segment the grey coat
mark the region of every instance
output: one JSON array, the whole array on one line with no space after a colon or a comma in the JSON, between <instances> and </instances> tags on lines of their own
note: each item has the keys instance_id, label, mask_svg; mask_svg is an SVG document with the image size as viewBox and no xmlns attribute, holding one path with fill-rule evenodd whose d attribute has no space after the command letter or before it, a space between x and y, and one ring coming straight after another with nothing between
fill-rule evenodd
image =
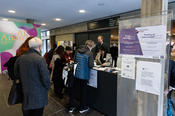
<instances>
[{"instance_id":1,"label":"grey coat","mask_svg":"<svg viewBox=\"0 0 175 116\"><path fill-rule=\"evenodd\" d=\"M43 107L48 104L48 91L50 87L49 72L48 72L45 60L40 55L37 51L33 49L29 49L29 51L23 55L19 57L15 63L15 75L16 77L20 77L22 83L22 87L24 96L22 105L23 105L24 110L34 109L38 109Z\"/></svg>"}]
</instances>

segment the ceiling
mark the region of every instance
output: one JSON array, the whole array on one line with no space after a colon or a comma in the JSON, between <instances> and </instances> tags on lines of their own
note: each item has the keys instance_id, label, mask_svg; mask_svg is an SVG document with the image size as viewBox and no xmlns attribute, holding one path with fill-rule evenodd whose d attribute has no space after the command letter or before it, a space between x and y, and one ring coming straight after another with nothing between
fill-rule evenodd
<instances>
[{"instance_id":1,"label":"ceiling","mask_svg":"<svg viewBox=\"0 0 175 116\"><path fill-rule=\"evenodd\" d=\"M130 11L138 9L140 9L141 5L141 0L1 0L0 13L0 17L10 18L14 18L18 20L33 19L35 20L35 23L46 23L46 25L41 28L52 29L58 27L60 27L77 23L95 19L104 17L112 15ZM86 14L82 14L78 13L78 9L79 10L82 9L86 10ZM17 13L13 14L8 13L8 10L15 10L16 12ZM62 20L61 22L57 22L53 20L56 18L61 18ZM170 2L175 1L175 0L167 0Z\"/></svg>"}]
</instances>

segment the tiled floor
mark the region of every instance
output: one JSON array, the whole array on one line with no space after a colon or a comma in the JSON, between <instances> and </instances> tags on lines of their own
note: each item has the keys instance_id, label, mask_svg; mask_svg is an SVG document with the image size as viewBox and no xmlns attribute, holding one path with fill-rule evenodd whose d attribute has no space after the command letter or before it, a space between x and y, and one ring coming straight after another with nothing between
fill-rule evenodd
<instances>
[{"instance_id":1,"label":"tiled floor","mask_svg":"<svg viewBox=\"0 0 175 116\"><path fill-rule=\"evenodd\" d=\"M59 98L55 97L55 96L51 89L49 93L49 103L45 108L44 112L44 116L103 116L103 115L96 111L92 109L88 112L83 114L79 114L78 110L73 113L69 113L66 108L66 106L68 102L68 98L66 96L64 99L60 100ZM21 105L19 105L9 106L7 103L8 96L11 85L11 81L9 80L7 75L0 75L0 116L22 116L21 107Z\"/></svg>"}]
</instances>

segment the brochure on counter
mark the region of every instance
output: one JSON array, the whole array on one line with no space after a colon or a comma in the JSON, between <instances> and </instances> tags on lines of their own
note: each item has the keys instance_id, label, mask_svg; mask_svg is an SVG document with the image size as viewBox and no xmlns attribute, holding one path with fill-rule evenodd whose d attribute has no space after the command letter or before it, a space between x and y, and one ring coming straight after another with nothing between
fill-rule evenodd
<instances>
[{"instance_id":1,"label":"brochure on counter","mask_svg":"<svg viewBox=\"0 0 175 116\"><path fill-rule=\"evenodd\" d=\"M93 67L93 69L99 71L103 71L107 72L116 73L120 71L122 69L115 67L105 67L98 65L97 65Z\"/></svg>"}]
</instances>

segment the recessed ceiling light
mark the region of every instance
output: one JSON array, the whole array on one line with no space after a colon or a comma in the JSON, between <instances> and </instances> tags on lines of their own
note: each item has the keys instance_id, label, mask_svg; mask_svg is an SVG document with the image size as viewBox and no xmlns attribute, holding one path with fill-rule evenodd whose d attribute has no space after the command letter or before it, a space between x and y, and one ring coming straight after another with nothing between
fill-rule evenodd
<instances>
[{"instance_id":1,"label":"recessed ceiling light","mask_svg":"<svg viewBox=\"0 0 175 116\"><path fill-rule=\"evenodd\" d=\"M41 24L42 26L46 26L46 24L44 23Z\"/></svg>"},{"instance_id":2,"label":"recessed ceiling light","mask_svg":"<svg viewBox=\"0 0 175 116\"><path fill-rule=\"evenodd\" d=\"M9 13L13 13L13 14L17 12L14 10L8 10Z\"/></svg>"},{"instance_id":3,"label":"recessed ceiling light","mask_svg":"<svg viewBox=\"0 0 175 116\"><path fill-rule=\"evenodd\" d=\"M6 18L1 19L4 21L8 21L8 19Z\"/></svg>"},{"instance_id":4,"label":"recessed ceiling light","mask_svg":"<svg viewBox=\"0 0 175 116\"><path fill-rule=\"evenodd\" d=\"M61 21L63 19L59 18L55 18L55 21Z\"/></svg>"},{"instance_id":5,"label":"recessed ceiling light","mask_svg":"<svg viewBox=\"0 0 175 116\"><path fill-rule=\"evenodd\" d=\"M85 13L86 11L82 9L83 10L79 10L79 13Z\"/></svg>"}]
</instances>

